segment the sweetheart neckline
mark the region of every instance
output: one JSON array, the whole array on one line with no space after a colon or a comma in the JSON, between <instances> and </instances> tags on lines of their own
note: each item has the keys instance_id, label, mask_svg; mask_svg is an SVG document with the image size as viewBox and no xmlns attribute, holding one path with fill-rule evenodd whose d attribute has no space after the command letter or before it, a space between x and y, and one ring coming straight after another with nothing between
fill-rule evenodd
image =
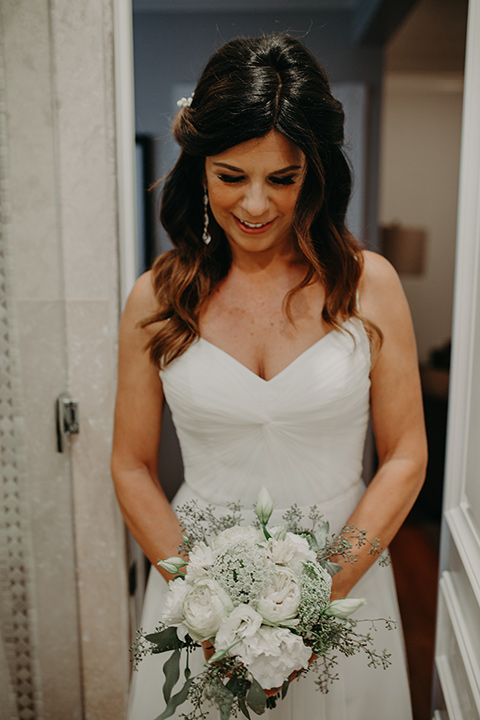
<instances>
[{"instance_id":1,"label":"sweetheart neckline","mask_svg":"<svg viewBox=\"0 0 480 720\"><path fill-rule=\"evenodd\" d=\"M210 341L201 336L198 337L198 342L202 342L213 348L232 361L238 366L263 384L269 384L285 373L300 360L308 354L331 335L339 332L340 331L334 328L320 338L304 350L298 355L280 371L267 380L267 379L261 377L232 355ZM344 328L347 324L351 324L351 318L347 318L340 327Z\"/></svg>"}]
</instances>

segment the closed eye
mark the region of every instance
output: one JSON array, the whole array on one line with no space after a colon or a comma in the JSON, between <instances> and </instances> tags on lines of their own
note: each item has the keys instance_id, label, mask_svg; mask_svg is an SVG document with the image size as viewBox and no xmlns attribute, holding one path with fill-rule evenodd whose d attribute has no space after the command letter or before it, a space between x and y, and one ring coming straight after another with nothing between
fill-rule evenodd
<instances>
[{"instance_id":1,"label":"closed eye","mask_svg":"<svg viewBox=\"0 0 480 720\"><path fill-rule=\"evenodd\" d=\"M221 181L226 183L233 184L243 181L245 178L244 176L240 176L223 174L219 174L218 177Z\"/></svg>"},{"instance_id":2,"label":"closed eye","mask_svg":"<svg viewBox=\"0 0 480 720\"><path fill-rule=\"evenodd\" d=\"M295 180L295 176L289 175L291 176L272 177L270 178L270 182L277 185L290 185L294 184Z\"/></svg>"},{"instance_id":3,"label":"closed eye","mask_svg":"<svg viewBox=\"0 0 480 720\"><path fill-rule=\"evenodd\" d=\"M291 176L274 176L269 178L269 180L272 184L277 185L285 186L294 184L296 180L295 176L289 175ZM245 180L245 176L241 176L224 174L219 174L218 177L221 181L230 184L234 184L239 183Z\"/></svg>"}]
</instances>

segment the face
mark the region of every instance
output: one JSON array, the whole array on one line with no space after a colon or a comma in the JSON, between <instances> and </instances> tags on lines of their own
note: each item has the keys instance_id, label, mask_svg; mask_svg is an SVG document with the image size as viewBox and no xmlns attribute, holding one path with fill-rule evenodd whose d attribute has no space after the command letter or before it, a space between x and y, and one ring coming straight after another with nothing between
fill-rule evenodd
<instances>
[{"instance_id":1,"label":"face","mask_svg":"<svg viewBox=\"0 0 480 720\"><path fill-rule=\"evenodd\" d=\"M210 207L215 219L224 231L233 251L262 252L283 246L291 247L293 238L292 225L294 207L302 184L305 171L305 158L303 152L292 142L276 131L272 131L262 138L251 140L233 147L218 155L206 157L205 168Z\"/></svg>"}]
</instances>

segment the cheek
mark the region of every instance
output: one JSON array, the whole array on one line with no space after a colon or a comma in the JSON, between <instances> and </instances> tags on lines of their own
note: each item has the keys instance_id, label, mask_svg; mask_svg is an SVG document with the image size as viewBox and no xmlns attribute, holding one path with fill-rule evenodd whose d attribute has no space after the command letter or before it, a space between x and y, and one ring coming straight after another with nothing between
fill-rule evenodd
<instances>
[{"instance_id":1,"label":"cheek","mask_svg":"<svg viewBox=\"0 0 480 720\"><path fill-rule=\"evenodd\" d=\"M299 188L293 188L285 190L285 191L281 200L283 207L283 212L287 215L292 215L300 192Z\"/></svg>"},{"instance_id":2,"label":"cheek","mask_svg":"<svg viewBox=\"0 0 480 720\"><path fill-rule=\"evenodd\" d=\"M238 191L233 187L229 187L226 185L215 185L209 189L209 200L212 211L226 209L236 202L238 195Z\"/></svg>"}]
</instances>

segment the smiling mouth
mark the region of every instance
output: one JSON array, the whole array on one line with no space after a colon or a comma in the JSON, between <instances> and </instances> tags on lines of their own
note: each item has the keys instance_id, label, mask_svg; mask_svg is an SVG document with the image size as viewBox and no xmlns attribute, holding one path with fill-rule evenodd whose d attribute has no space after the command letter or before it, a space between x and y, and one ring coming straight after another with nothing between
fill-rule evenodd
<instances>
[{"instance_id":1,"label":"smiling mouth","mask_svg":"<svg viewBox=\"0 0 480 720\"><path fill-rule=\"evenodd\" d=\"M263 223L251 223L247 221L243 221L238 218L235 215L235 218L240 225L250 230L260 230L269 226L274 222L272 221L274 220Z\"/></svg>"},{"instance_id":2,"label":"smiling mouth","mask_svg":"<svg viewBox=\"0 0 480 720\"><path fill-rule=\"evenodd\" d=\"M263 227L269 223L250 223L246 221L240 221L240 222L248 227L253 228L258 228Z\"/></svg>"}]
</instances>

